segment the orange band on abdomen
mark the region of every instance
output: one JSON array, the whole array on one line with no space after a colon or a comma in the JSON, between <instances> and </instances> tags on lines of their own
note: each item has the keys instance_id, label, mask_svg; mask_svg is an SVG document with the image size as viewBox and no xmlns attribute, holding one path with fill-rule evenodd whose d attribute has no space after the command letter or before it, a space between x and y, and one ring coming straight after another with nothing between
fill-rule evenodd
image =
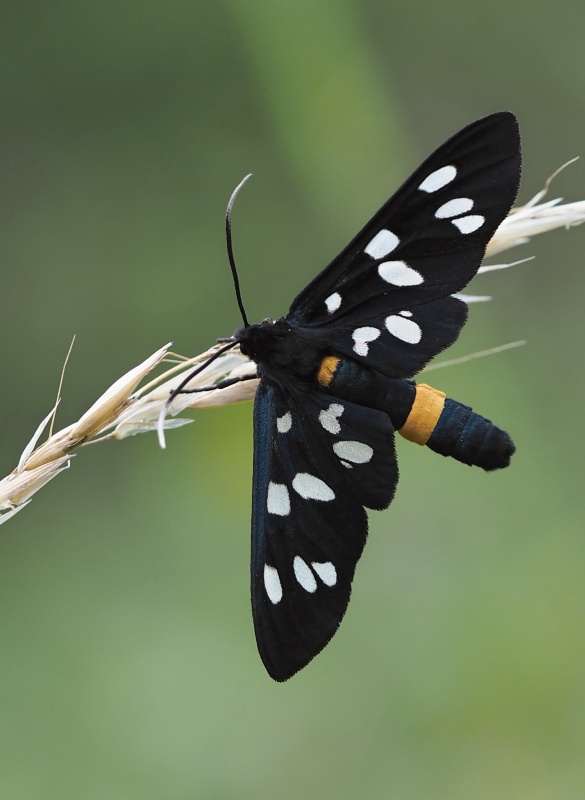
<instances>
[{"instance_id":1,"label":"orange band on abdomen","mask_svg":"<svg viewBox=\"0 0 585 800\"><path fill-rule=\"evenodd\" d=\"M322 361L317 374L317 379L319 383L323 388L327 388L332 381L340 361L339 357L331 356L326 356Z\"/></svg>"},{"instance_id":2,"label":"orange band on abdomen","mask_svg":"<svg viewBox=\"0 0 585 800\"><path fill-rule=\"evenodd\" d=\"M416 385L416 393L413 405L405 423L398 431L403 437L420 445L425 445L433 432L444 408L446 395L442 392L422 383Z\"/></svg>"}]
</instances>

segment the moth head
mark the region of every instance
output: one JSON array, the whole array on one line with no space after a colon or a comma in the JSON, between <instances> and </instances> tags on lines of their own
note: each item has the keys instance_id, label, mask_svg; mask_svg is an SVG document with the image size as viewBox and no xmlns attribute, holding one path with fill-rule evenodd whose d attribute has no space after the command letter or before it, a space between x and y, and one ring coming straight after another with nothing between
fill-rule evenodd
<instances>
[{"instance_id":1,"label":"moth head","mask_svg":"<svg viewBox=\"0 0 585 800\"><path fill-rule=\"evenodd\" d=\"M240 343L240 349L242 353L257 362L269 358L270 354L276 345L276 339L280 338L279 333L277 329L280 323L275 324L272 319L266 318L260 323L244 326L238 329L234 335L235 340Z\"/></svg>"}]
</instances>

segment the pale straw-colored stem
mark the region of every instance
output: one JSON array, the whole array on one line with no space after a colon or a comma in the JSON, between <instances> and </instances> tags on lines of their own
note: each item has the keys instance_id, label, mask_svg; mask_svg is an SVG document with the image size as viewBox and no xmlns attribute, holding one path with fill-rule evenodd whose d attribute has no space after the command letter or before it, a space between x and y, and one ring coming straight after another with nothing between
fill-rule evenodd
<instances>
[{"instance_id":1,"label":"pale straw-colored stem","mask_svg":"<svg viewBox=\"0 0 585 800\"><path fill-rule=\"evenodd\" d=\"M75 450L80 446L108 439L122 439L128 436L156 429L157 421L171 393L194 368L202 364L220 348L216 345L203 353L187 360L169 352L170 345L165 345L119 379L74 423L54 433L52 427L59 400L37 429L24 450L15 469L0 482L0 524L6 521L25 506L36 492L70 465ZM585 201L563 204L560 198L542 203L554 174L541 190L524 206L513 209L497 230L487 249L486 256L491 256L529 241L532 236L560 227L568 228L585 222ZM179 394L168 409L172 419L165 419L164 428L174 428L190 423L190 419L173 417L186 409L225 405L251 399L254 395L258 380L246 380L223 389L214 389L194 394ZM186 389L213 386L222 379L255 375L255 365L236 348L217 358L186 385ZM435 365L426 369L457 363L517 346L522 343L513 343ZM164 361L170 364L171 358L178 362L139 389L138 385ZM511 267L530 259L510 263L481 266L480 273ZM460 295L468 303L488 300L486 295ZM39 440L51 420L49 437L39 445Z\"/></svg>"}]
</instances>

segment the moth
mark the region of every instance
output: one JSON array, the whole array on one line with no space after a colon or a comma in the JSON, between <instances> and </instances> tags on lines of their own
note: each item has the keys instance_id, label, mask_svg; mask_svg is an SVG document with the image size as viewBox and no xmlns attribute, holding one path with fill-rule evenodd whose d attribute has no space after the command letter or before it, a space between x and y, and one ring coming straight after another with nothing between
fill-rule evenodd
<instances>
[{"instance_id":1,"label":"moth","mask_svg":"<svg viewBox=\"0 0 585 800\"><path fill-rule=\"evenodd\" d=\"M243 324L216 355L236 345L256 364L260 381L255 395L252 512L251 592L254 627L259 653L270 676L277 681L287 681L325 647L336 632L348 606L355 569L366 542L368 525L365 508L381 510L392 502L398 479L394 432L462 463L492 470L508 466L515 447L508 434L471 409L431 387L411 380L429 361L455 341L467 319L467 304L456 296L476 274L489 241L515 201L520 178L521 160L518 124L512 112L498 112L470 124L444 143L416 170L335 259L298 294L285 317L249 325L242 304L231 244L230 217L233 194L227 213L228 252ZM210 388L222 388L238 379L227 379ZM189 377L168 399L183 391Z\"/></svg>"}]
</instances>

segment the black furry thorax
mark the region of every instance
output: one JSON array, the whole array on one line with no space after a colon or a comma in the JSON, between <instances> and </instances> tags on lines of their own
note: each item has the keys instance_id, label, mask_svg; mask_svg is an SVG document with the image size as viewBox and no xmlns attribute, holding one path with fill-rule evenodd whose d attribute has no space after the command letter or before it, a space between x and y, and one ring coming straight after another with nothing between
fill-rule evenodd
<instances>
[{"instance_id":1,"label":"black furry thorax","mask_svg":"<svg viewBox=\"0 0 585 800\"><path fill-rule=\"evenodd\" d=\"M240 346L241 352L257 363L259 376L274 380L278 383L295 384L305 384L306 388L313 382L323 356L327 354L327 345L330 337L315 329L303 328L295 325L285 318L274 321L270 319L238 329L234 335Z\"/></svg>"}]
</instances>

